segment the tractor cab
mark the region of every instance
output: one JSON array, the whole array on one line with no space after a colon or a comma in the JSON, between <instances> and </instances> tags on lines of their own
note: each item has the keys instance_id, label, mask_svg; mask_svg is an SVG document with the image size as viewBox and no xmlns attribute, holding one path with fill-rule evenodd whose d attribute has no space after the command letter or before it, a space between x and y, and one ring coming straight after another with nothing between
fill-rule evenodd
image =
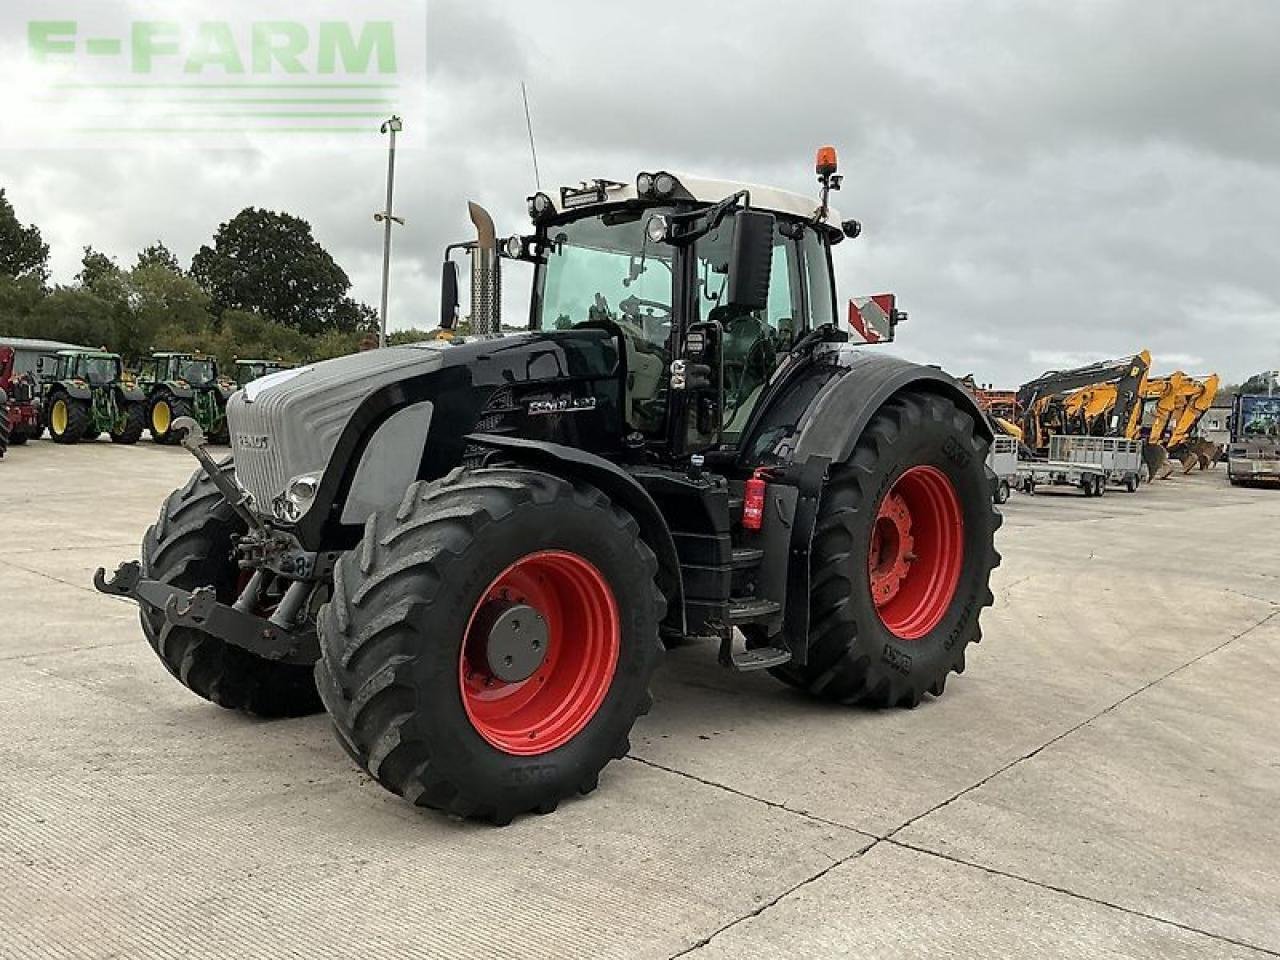
<instances>
[{"instance_id":1,"label":"tractor cab","mask_svg":"<svg viewBox=\"0 0 1280 960\"><path fill-rule=\"evenodd\" d=\"M41 373L46 381L79 381L90 386L104 386L120 383L124 373L122 360L118 354L102 351L83 351L63 350L41 361Z\"/></svg>"},{"instance_id":2,"label":"tractor cab","mask_svg":"<svg viewBox=\"0 0 1280 960\"><path fill-rule=\"evenodd\" d=\"M291 369L293 365L278 358L274 360L235 360L234 380L237 386L242 388L252 381L284 370Z\"/></svg>"},{"instance_id":3,"label":"tractor cab","mask_svg":"<svg viewBox=\"0 0 1280 960\"><path fill-rule=\"evenodd\" d=\"M535 232L498 243L487 214L472 205L479 239L449 248L467 250L472 258L472 330L481 334L500 330L500 262L504 259L532 263L534 271L528 330L550 336L569 331L598 330L618 345L622 427L629 447L674 455L737 449L770 381L796 345L817 339L848 340L839 328L830 248L861 230L855 220L840 225L828 202L829 192L840 187L833 153L819 157L820 200L772 188L660 172L641 172L631 184L602 179L530 197L528 206ZM458 312L456 265L446 259L443 326L449 329ZM889 303L894 322L901 317Z\"/></svg>"},{"instance_id":4,"label":"tractor cab","mask_svg":"<svg viewBox=\"0 0 1280 960\"><path fill-rule=\"evenodd\" d=\"M219 379L217 362L214 358L196 354L160 352L154 354L144 365L139 377L140 382L160 383L173 382L196 388L213 386Z\"/></svg>"}]
</instances>

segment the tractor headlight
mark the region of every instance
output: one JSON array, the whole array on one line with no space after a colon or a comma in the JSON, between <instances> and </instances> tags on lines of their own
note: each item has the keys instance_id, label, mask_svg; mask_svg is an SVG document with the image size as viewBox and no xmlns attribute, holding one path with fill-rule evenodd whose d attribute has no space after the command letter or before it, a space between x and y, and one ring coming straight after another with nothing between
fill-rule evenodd
<instances>
[{"instance_id":1,"label":"tractor headlight","mask_svg":"<svg viewBox=\"0 0 1280 960\"><path fill-rule=\"evenodd\" d=\"M637 192L640 197L647 197L652 193L654 182L654 178L652 174L648 173L640 173L637 178Z\"/></svg>"},{"instance_id":2,"label":"tractor headlight","mask_svg":"<svg viewBox=\"0 0 1280 960\"><path fill-rule=\"evenodd\" d=\"M670 233L670 222L667 216L662 214L655 214L648 219L646 226L646 233L649 241L656 244L666 242Z\"/></svg>"},{"instance_id":3,"label":"tractor headlight","mask_svg":"<svg viewBox=\"0 0 1280 960\"><path fill-rule=\"evenodd\" d=\"M508 238L504 243L504 253L507 258L517 260L523 258L525 246L523 237L516 235Z\"/></svg>"},{"instance_id":4,"label":"tractor headlight","mask_svg":"<svg viewBox=\"0 0 1280 960\"><path fill-rule=\"evenodd\" d=\"M528 199L528 209L530 217L534 222L538 222L554 214L554 206L552 200L547 194L540 192Z\"/></svg>"},{"instance_id":5,"label":"tractor headlight","mask_svg":"<svg viewBox=\"0 0 1280 960\"><path fill-rule=\"evenodd\" d=\"M653 195L659 199L667 199L674 195L678 186L678 182L675 177L665 172L655 175L652 189Z\"/></svg>"},{"instance_id":6,"label":"tractor headlight","mask_svg":"<svg viewBox=\"0 0 1280 960\"><path fill-rule=\"evenodd\" d=\"M319 478L311 474L296 477L290 481L287 490L288 499L299 506L303 506L310 503L318 490Z\"/></svg>"},{"instance_id":7,"label":"tractor headlight","mask_svg":"<svg viewBox=\"0 0 1280 960\"><path fill-rule=\"evenodd\" d=\"M319 478L312 473L295 477L290 480L283 495L276 497L272 504L272 512L276 519L290 523L297 522L310 507L318 490Z\"/></svg>"}]
</instances>

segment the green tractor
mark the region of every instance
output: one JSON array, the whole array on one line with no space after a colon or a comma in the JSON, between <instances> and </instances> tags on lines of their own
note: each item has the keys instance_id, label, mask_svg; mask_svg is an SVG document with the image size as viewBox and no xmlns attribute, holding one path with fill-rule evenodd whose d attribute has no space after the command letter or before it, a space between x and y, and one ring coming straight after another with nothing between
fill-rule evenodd
<instances>
[{"instance_id":1,"label":"green tractor","mask_svg":"<svg viewBox=\"0 0 1280 960\"><path fill-rule=\"evenodd\" d=\"M242 388L253 381L281 371L291 369L294 365L280 359L272 360L249 360L235 359L235 376L234 377L237 387Z\"/></svg>"},{"instance_id":2,"label":"green tractor","mask_svg":"<svg viewBox=\"0 0 1280 960\"><path fill-rule=\"evenodd\" d=\"M64 350L40 360L40 370L45 382L42 389L46 422L52 439L57 443L72 444L84 440L95 440L103 433L108 433L114 443L133 444L139 440L145 426L146 408L142 392L124 380L122 360L118 354L102 351ZM51 362L52 374L44 375Z\"/></svg>"},{"instance_id":3,"label":"green tractor","mask_svg":"<svg viewBox=\"0 0 1280 960\"><path fill-rule=\"evenodd\" d=\"M178 443L179 437L173 430L173 424L179 417L189 417L195 420L213 443L227 443L228 433L225 412L227 399L236 389L235 383L219 375L218 363L214 358L197 354L170 352L157 352L145 363L138 383L146 394L147 412L146 421L155 442L168 445Z\"/></svg>"}]
</instances>

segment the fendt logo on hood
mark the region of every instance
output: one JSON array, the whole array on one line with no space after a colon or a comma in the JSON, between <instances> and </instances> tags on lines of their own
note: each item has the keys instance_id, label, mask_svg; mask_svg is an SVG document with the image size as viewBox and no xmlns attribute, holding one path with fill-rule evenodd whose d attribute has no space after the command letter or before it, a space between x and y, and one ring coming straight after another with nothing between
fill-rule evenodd
<instances>
[{"instance_id":1,"label":"fendt logo on hood","mask_svg":"<svg viewBox=\"0 0 1280 960\"><path fill-rule=\"evenodd\" d=\"M270 446L270 438L266 435L236 435L235 440L237 447L250 450L267 450Z\"/></svg>"}]
</instances>

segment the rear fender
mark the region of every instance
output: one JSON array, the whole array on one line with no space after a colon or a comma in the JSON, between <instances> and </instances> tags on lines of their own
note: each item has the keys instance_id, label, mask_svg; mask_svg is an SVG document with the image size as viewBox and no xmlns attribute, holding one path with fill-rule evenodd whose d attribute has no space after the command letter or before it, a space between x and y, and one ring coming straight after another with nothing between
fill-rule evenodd
<instances>
[{"instance_id":1,"label":"rear fender","mask_svg":"<svg viewBox=\"0 0 1280 960\"><path fill-rule=\"evenodd\" d=\"M171 381L163 384L163 391L168 393L178 399L192 399L195 394L195 390L189 386L183 386Z\"/></svg>"},{"instance_id":2,"label":"rear fender","mask_svg":"<svg viewBox=\"0 0 1280 960\"><path fill-rule=\"evenodd\" d=\"M120 399L124 402L129 403L140 403L145 401L145 394L140 388L121 385L117 387Z\"/></svg>"},{"instance_id":3,"label":"rear fender","mask_svg":"<svg viewBox=\"0 0 1280 960\"><path fill-rule=\"evenodd\" d=\"M469 442L499 450L515 462L563 476L579 478L597 487L636 519L642 537L657 556L659 567L658 582L668 602L665 624L672 628L685 632L684 595L678 555L669 527L652 497L630 474L612 462L579 449L553 443L486 434L475 434L467 437Z\"/></svg>"},{"instance_id":4,"label":"rear fender","mask_svg":"<svg viewBox=\"0 0 1280 960\"><path fill-rule=\"evenodd\" d=\"M844 375L832 378L818 391L798 424L793 460L802 462L813 456L825 457L836 463L845 462L851 457L858 440L878 410L900 393L911 391L935 394L949 399L974 420L977 434L990 443L993 437L990 427L976 402L958 381L936 368L919 365L892 356L859 352L843 359Z\"/></svg>"}]
</instances>

